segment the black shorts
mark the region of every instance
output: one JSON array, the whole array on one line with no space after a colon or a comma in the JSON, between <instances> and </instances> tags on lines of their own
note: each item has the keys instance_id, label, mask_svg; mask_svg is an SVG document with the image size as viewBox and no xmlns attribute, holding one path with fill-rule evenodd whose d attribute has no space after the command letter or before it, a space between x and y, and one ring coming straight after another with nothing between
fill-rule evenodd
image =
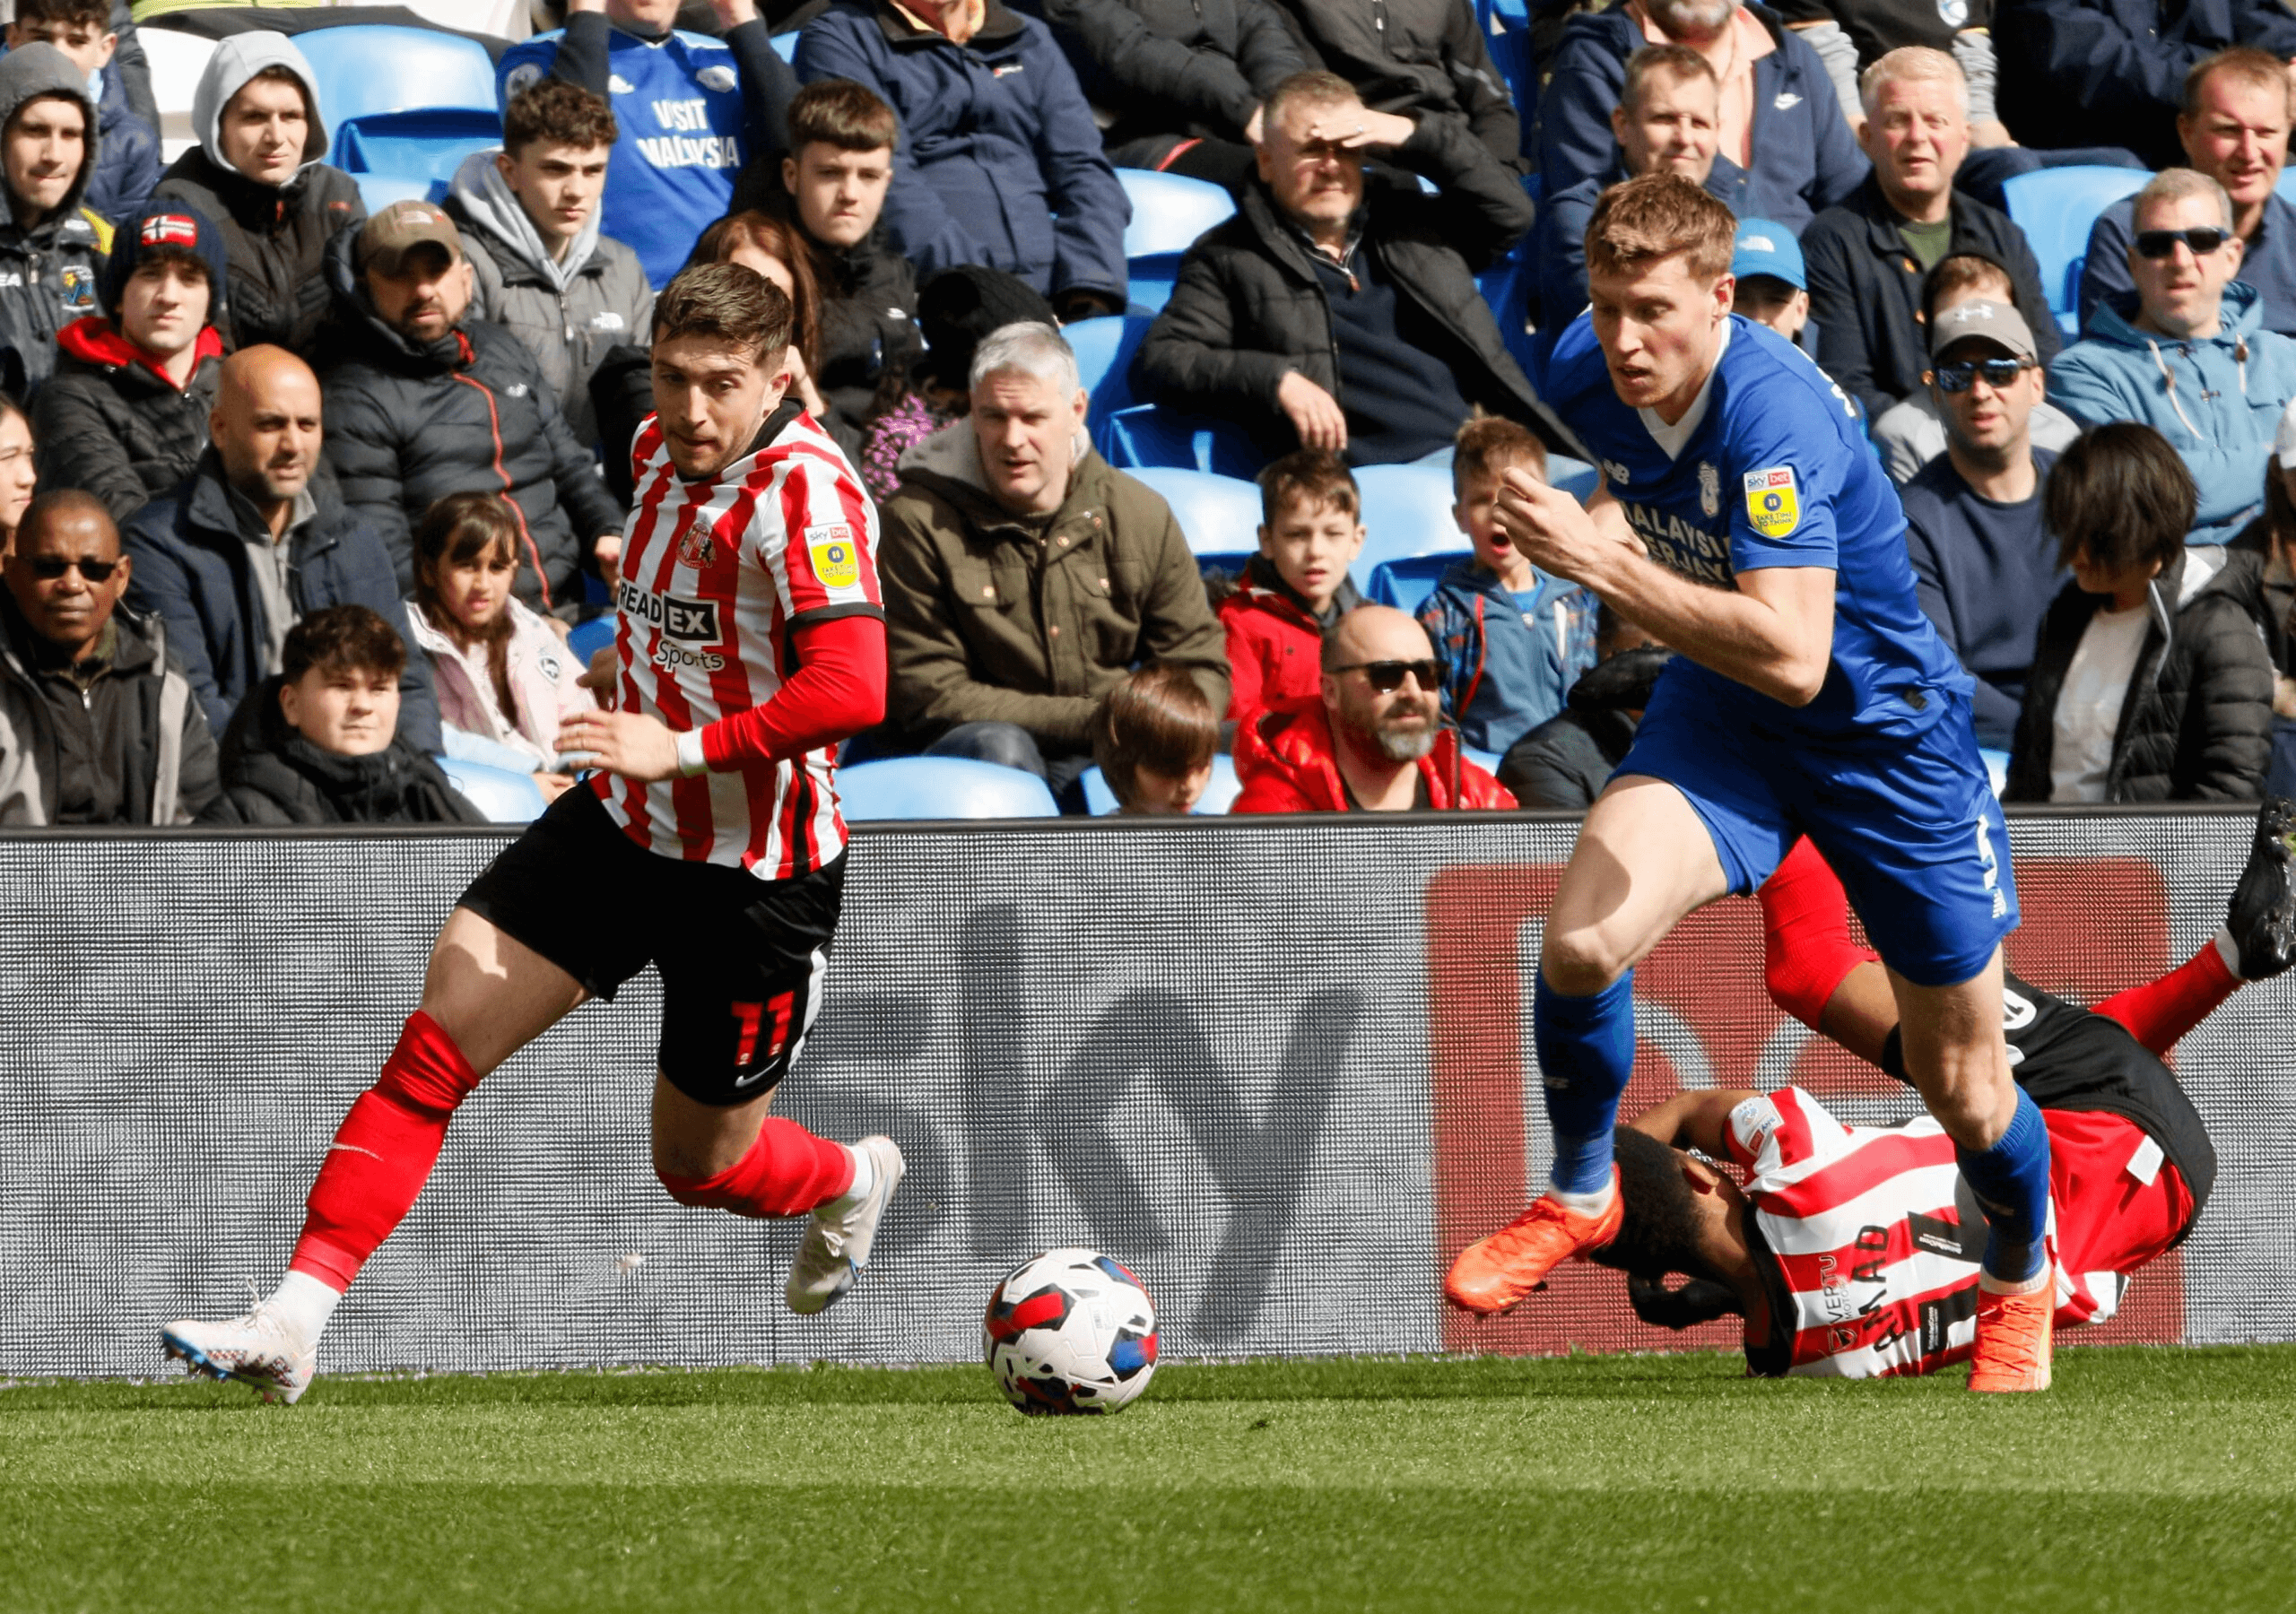
<instances>
[{"instance_id":1,"label":"black shorts","mask_svg":"<svg viewBox=\"0 0 2296 1614\"><path fill-rule=\"evenodd\" d=\"M459 903L569 973L592 995L606 999L651 961L664 984L659 1071L680 1091L699 1103L721 1106L746 1103L775 1089L796 1056L817 1011L841 903L844 856L795 880L762 880L736 866L682 862L641 848L615 825L589 787L568 790L475 880Z\"/></svg>"}]
</instances>

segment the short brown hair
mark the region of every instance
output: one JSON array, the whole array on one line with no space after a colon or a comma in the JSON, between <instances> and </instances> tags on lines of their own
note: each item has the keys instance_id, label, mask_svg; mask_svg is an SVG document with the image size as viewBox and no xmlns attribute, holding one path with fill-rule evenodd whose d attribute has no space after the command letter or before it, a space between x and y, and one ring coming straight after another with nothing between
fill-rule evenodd
<instances>
[{"instance_id":1,"label":"short brown hair","mask_svg":"<svg viewBox=\"0 0 2296 1614\"><path fill-rule=\"evenodd\" d=\"M752 245L786 265L793 285L790 342L796 347L810 373L816 369L818 334L822 299L811 247L796 228L777 215L752 208L718 220L705 230L694 247L693 262L730 263L732 252L744 244Z\"/></svg>"},{"instance_id":2,"label":"short brown hair","mask_svg":"<svg viewBox=\"0 0 2296 1614\"><path fill-rule=\"evenodd\" d=\"M19 25L40 21L73 28L94 27L99 37L113 31L110 22L112 8L108 0L15 0L14 20Z\"/></svg>"},{"instance_id":3,"label":"short brown hair","mask_svg":"<svg viewBox=\"0 0 2296 1614\"><path fill-rule=\"evenodd\" d=\"M1729 208L1695 184L1672 172L1654 172L1625 181L1605 191L1597 201L1584 239L1589 274L1613 275L1633 272L1681 252L1688 255L1688 271L1696 279L1713 282L1730 272L1737 224Z\"/></svg>"},{"instance_id":4,"label":"short brown hair","mask_svg":"<svg viewBox=\"0 0 2296 1614\"><path fill-rule=\"evenodd\" d=\"M1329 506L1352 517L1360 517L1361 499L1359 489L1344 458L1329 449L1302 448L1267 464L1257 478L1263 495L1263 521L1272 528L1284 509L1303 504L1313 509Z\"/></svg>"},{"instance_id":5,"label":"short brown hair","mask_svg":"<svg viewBox=\"0 0 2296 1614\"><path fill-rule=\"evenodd\" d=\"M2252 46L2239 44L2205 57L2188 69L2183 82L2182 115L2186 117L2197 117L2207 82L2222 72L2250 87L2261 89L2277 88L2289 94L2289 105L2296 108L2296 89L2292 87L2287 65L2269 51Z\"/></svg>"},{"instance_id":6,"label":"short brown hair","mask_svg":"<svg viewBox=\"0 0 2296 1614\"><path fill-rule=\"evenodd\" d=\"M681 271L663 291L656 304L652 328L655 345L688 336L711 337L731 347L747 349L759 358L781 352L788 344L794 318L790 299L774 284L744 265L715 262L696 265Z\"/></svg>"},{"instance_id":7,"label":"short brown hair","mask_svg":"<svg viewBox=\"0 0 2296 1614\"><path fill-rule=\"evenodd\" d=\"M1924 277L1921 298L1921 315L1925 330L1932 328L1941 305L1954 294L1983 287L1999 286L2005 289L2002 295L2013 307L2017 307L2015 278L1999 260L1982 253L1957 253L1940 259Z\"/></svg>"},{"instance_id":8,"label":"short brown hair","mask_svg":"<svg viewBox=\"0 0 2296 1614\"><path fill-rule=\"evenodd\" d=\"M1673 44L1645 45L1633 52L1627 60L1624 81L1618 98L1621 107L1638 108L1649 79L1661 73L1677 80L1701 78L1718 88L1718 80L1712 65L1702 54L1688 47Z\"/></svg>"},{"instance_id":9,"label":"short brown hair","mask_svg":"<svg viewBox=\"0 0 2296 1614\"><path fill-rule=\"evenodd\" d=\"M1120 804L1128 807L1137 799L1137 770L1144 768L1166 776L1182 775L1210 763L1219 746L1219 720L1199 686L1186 670L1169 664L1154 664L1135 670L1106 691L1090 720L1093 758Z\"/></svg>"},{"instance_id":10,"label":"short brown hair","mask_svg":"<svg viewBox=\"0 0 2296 1614\"><path fill-rule=\"evenodd\" d=\"M532 143L587 149L613 146L618 136L618 126L608 101L587 90L562 79L545 76L512 98L505 109L503 150L514 157Z\"/></svg>"},{"instance_id":11,"label":"short brown hair","mask_svg":"<svg viewBox=\"0 0 2296 1614\"><path fill-rule=\"evenodd\" d=\"M314 612L298 620L288 631L282 654L282 673L284 683L294 684L314 668L377 672L396 679L406 666L406 647L397 630L368 606L344 603Z\"/></svg>"},{"instance_id":12,"label":"short brown hair","mask_svg":"<svg viewBox=\"0 0 2296 1614\"><path fill-rule=\"evenodd\" d=\"M1536 436L1520 423L1503 417L1478 416L1466 421L1456 434L1452 464L1455 498L1463 498L1469 482L1496 478L1503 470L1520 465L1530 465L1541 482L1548 480L1546 450Z\"/></svg>"},{"instance_id":13,"label":"short brown hair","mask_svg":"<svg viewBox=\"0 0 2296 1614\"><path fill-rule=\"evenodd\" d=\"M848 79L824 79L806 85L791 99L787 110L787 151L795 156L807 144L818 143L855 152L892 148L899 139L899 120L891 108L872 90L862 84Z\"/></svg>"},{"instance_id":14,"label":"short brown hair","mask_svg":"<svg viewBox=\"0 0 2296 1614\"><path fill-rule=\"evenodd\" d=\"M2083 555L2097 566L2119 571L2156 560L2164 568L2175 561L2193 525L2196 507L2196 487L2182 458L2156 430L2138 422L2109 423L2083 433L2065 449L2047 479L2042 509L2048 528L2058 537L2060 560L2065 565Z\"/></svg>"},{"instance_id":15,"label":"short brown hair","mask_svg":"<svg viewBox=\"0 0 2296 1614\"><path fill-rule=\"evenodd\" d=\"M1284 78L1267 95L1264 104L1263 123L1273 126L1288 107L1296 102L1317 106L1326 106L1358 99L1355 88L1345 79L1331 72L1318 69L1298 72Z\"/></svg>"}]
</instances>

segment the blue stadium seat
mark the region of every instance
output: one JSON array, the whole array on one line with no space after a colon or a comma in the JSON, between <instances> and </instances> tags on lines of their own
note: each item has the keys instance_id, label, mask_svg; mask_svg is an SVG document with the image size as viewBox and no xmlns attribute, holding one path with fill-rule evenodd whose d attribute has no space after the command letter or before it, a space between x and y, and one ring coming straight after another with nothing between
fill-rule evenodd
<instances>
[{"instance_id":1,"label":"blue stadium seat","mask_svg":"<svg viewBox=\"0 0 2296 1614\"><path fill-rule=\"evenodd\" d=\"M400 200L424 200L443 203L448 188L446 180L390 173L360 173L353 176L368 214L372 215Z\"/></svg>"},{"instance_id":2,"label":"blue stadium seat","mask_svg":"<svg viewBox=\"0 0 2296 1614\"><path fill-rule=\"evenodd\" d=\"M589 620L573 628L569 635L568 645L570 651L578 662L586 667L596 652L611 645L613 641L617 619L613 613L608 613Z\"/></svg>"},{"instance_id":3,"label":"blue stadium seat","mask_svg":"<svg viewBox=\"0 0 2296 1614\"><path fill-rule=\"evenodd\" d=\"M330 161L353 176L372 173L446 180L468 153L500 143L501 129L491 56L475 40L438 30L390 26L360 25L306 31L294 41L317 78L322 115L334 134Z\"/></svg>"},{"instance_id":4,"label":"blue stadium seat","mask_svg":"<svg viewBox=\"0 0 2296 1614\"><path fill-rule=\"evenodd\" d=\"M1258 549L1257 531L1261 516L1260 491L1252 482L1193 470L1167 467L1137 467L1126 473L1165 499L1200 565L1214 563L1232 571Z\"/></svg>"},{"instance_id":5,"label":"blue stadium seat","mask_svg":"<svg viewBox=\"0 0 2296 1614\"><path fill-rule=\"evenodd\" d=\"M1443 573L1464 557L1457 551L1400 558L1382 562L1372 570L1370 585L1363 591L1367 600L1415 614Z\"/></svg>"},{"instance_id":6,"label":"blue stadium seat","mask_svg":"<svg viewBox=\"0 0 2296 1614\"><path fill-rule=\"evenodd\" d=\"M1192 811L1195 816L1226 815L1241 787L1231 757L1222 752L1213 757L1212 778ZM1082 785L1090 815L1097 817L1115 815L1119 806L1100 768L1094 767L1083 775Z\"/></svg>"},{"instance_id":7,"label":"blue stadium seat","mask_svg":"<svg viewBox=\"0 0 2296 1614\"><path fill-rule=\"evenodd\" d=\"M1465 552L1472 547L1452 517L1453 492L1449 470L1446 467L1408 464L1361 467L1354 473L1362 495L1366 542L1350 573L1359 589L1368 590L1373 572L1381 563L1404 557Z\"/></svg>"},{"instance_id":8,"label":"blue stadium seat","mask_svg":"<svg viewBox=\"0 0 2296 1614\"><path fill-rule=\"evenodd\" d=\"M2284 168L2275 185L2276 194L2292 204L2296 204L2296 169Z\"/></svg>"},{"instance_id":9,"label":"blue stadium seat","mask_svg":"<svg viewBox=\"0 0 2296 1614\"><path fill-rule=\"evenodd\" d=\"M1138 169L1118 168L1116 174L1131 204L1132 215L1125 231L1124 250L1127 260L1168 255L1178 258L1203 234L1235 214L1234 199L1225 188L1206 180Z\"/></svg>"},{"instance_id":10,"label":"blue stadium seat","mask_svg":"<svg viewBox=\"0 0 2296 1614\"><path fill-rule=\"evenodd\" d=\"M793 63L803 30L794 30L790 31L772 36L770 42L776 53L786 62Z\"/></svg>"},{"instance_id":11,"label":"blue stadium seat","mask_svg":"<svg viewBox=\"0 0 2296 1614\"><path fill-rule=\"evenodd\" d=\"M1596 467L1585 462L1563 455L1549 455L1548 477L1552 485L1570 494L1583 504L1595 492L1599 482L1599 474Z\"/></svg>"},{"instance_id":12,"label":"blue stadium seat","mask_svg":"<svg viewBox=\"0 0 2296 1614\"><path fill-rule=\"evenodd\" d=\"M1112 465L1126 469L1157 466L1196 470L1248 481L1256 476L1266 458L1241 429L1229 422L1182 413L1151 404L1135 404L1096 418L1092 424L1095 445Z\"/></svg>"},{"instance_id":13,"label":"blue stadium seat","mask_svg":"<svg viewBox=\"0 0 2296 1614\"><path fill-rule=\"evenodd\" d=\"M1463 759L1474 764L1489 773L1495 774L1501 759L1500 753L1470 748L1463 745L1460 751Z\"/></svg>"},{"instance_id":14,"label":"blue stadium seat","mask_svg":"<svg viewBox=\"0 0 2296 1614\"><path fill-rule=\"evenodd\" d=\"M1091 412L1087 421L1095 428L1106 417L1135 403L1127 377L1134 358L1152 321L1144 315L1084 319L1065 326L1062 333L1077 358L1081 384L1090 395Z\"/></svg>"},{"instance_id":15,"label":"blue stadium seat","mask_svg":"<svg viewBox=\"0 0 2296 1614\"><path fill-rule=\"evenodd\" d=\"M1009 819L1057 817L1059 810L1045 782L1030 772L970 759L918 756L868 762L838 771L837 785L846 818L850 821Z\"/></svg>"},{"instance_id":16,"label":"blue stadium seat","mask_svg":"<svg viewBox=\"0 0 2296 1614\"><path fill-rule=\"evenodd\" d=\"M2009 178L2003 187L2007 213L2023 231L2038 262L2042 283L2053 312L2068 338L2078 334L2078 291L2089 234L2097 218L2112 204L2140 190L2152 176L2144 170L2104 166L2070 166L2042 169Z\"/></svg>"},{"instance_id":17,"label":"blue stadium seat","mask_svg":"<svg viewBox=\"0 0 2296 1614\"><path fill-rule=\"evenodd\" d=\"M479 763L444 757L436 759L452 785L491 821L499 824L526 824L542 815L547 803L533 776Z\"/></svg>"}]
</instances>

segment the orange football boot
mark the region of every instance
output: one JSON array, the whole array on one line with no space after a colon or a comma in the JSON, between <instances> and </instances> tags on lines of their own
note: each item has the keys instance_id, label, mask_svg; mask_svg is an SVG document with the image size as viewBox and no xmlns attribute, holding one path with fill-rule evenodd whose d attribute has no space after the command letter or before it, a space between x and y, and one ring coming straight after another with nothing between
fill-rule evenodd
<instances>
[{"instance_id":1,"label":"orange football boot","mask_svg":"<svg viewBox=\"0 0 2296 1614\"><path fill-rule=\"evenodd\" d=\"M1975 1345L1968 1389L1980 1393L2043 1392L2050 1388L2053 1325L2057 1292L2053 1263L2044 1267L2039 1288L2024 1294L1998 1294L1980 1285Z\"/></svg>"},{"instance_id":2,"label":"orange football boot","mask_svg":"<svg viewBox=\"0 0 2296 1614\"><path fill-rule=\"evenodd\" d=\"M1616 1166L1613 1166L1613 1200L1605 1210L1594 1216L1577 1212L1543 1194L1505 1228L1467 1246L1451 1265L1444 1285L1447 1299L1464 1309L1484 1316L1504 1314L1544 1283L1548 1272L1567 1259L1578 1258L1614 1239L1623 1221L1623 1204Z\"/></svg>"}]
</instances>

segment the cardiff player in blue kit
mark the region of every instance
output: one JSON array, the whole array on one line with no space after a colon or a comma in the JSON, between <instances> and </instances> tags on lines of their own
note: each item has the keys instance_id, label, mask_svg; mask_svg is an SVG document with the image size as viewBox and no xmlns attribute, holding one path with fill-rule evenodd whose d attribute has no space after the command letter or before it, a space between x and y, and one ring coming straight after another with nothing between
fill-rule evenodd
<instances>
[{"instance_id":1,"label":"cardiff player in blue kit","mask_svg":"<svg viewBox=\"0 0 2296 1614\"><path fill-rule=\"evenodd\" d=\"M1587 231L1591 308L1557 343L1545 398L1601 461L1605 488L1584 510L1568 496L1510 473L1499 504L1503 530L1535 566L1580 583L1679 653L1660 679L1631 750L1586 820L1544 926L1534 1031L1556 1150L1551 1185L1518 1219L1462 1252L1445 1282L1453 1303L1487 1315L1518 1305L1557 1263L1607 1244L1622 1221L1610 1144L1616 1109L1635 1059L1632 968L1685 915L1727 894L1754 891L1805 833L1840 876L1890 973L1909 1073L1988 1218L1970 1388L2038 1391L2049 1384L2048 1139L2039 1111L2013 1081L2003 1034L2001 941L2018 919L2005 834L1970 728L1971 681L1918 609L1899 502L1841 395L1807 359L1765 328L1732 314L1734 220L1726 207L1679 177L1654 173L1605 192Z\"/></svg>"}]
</instances>

